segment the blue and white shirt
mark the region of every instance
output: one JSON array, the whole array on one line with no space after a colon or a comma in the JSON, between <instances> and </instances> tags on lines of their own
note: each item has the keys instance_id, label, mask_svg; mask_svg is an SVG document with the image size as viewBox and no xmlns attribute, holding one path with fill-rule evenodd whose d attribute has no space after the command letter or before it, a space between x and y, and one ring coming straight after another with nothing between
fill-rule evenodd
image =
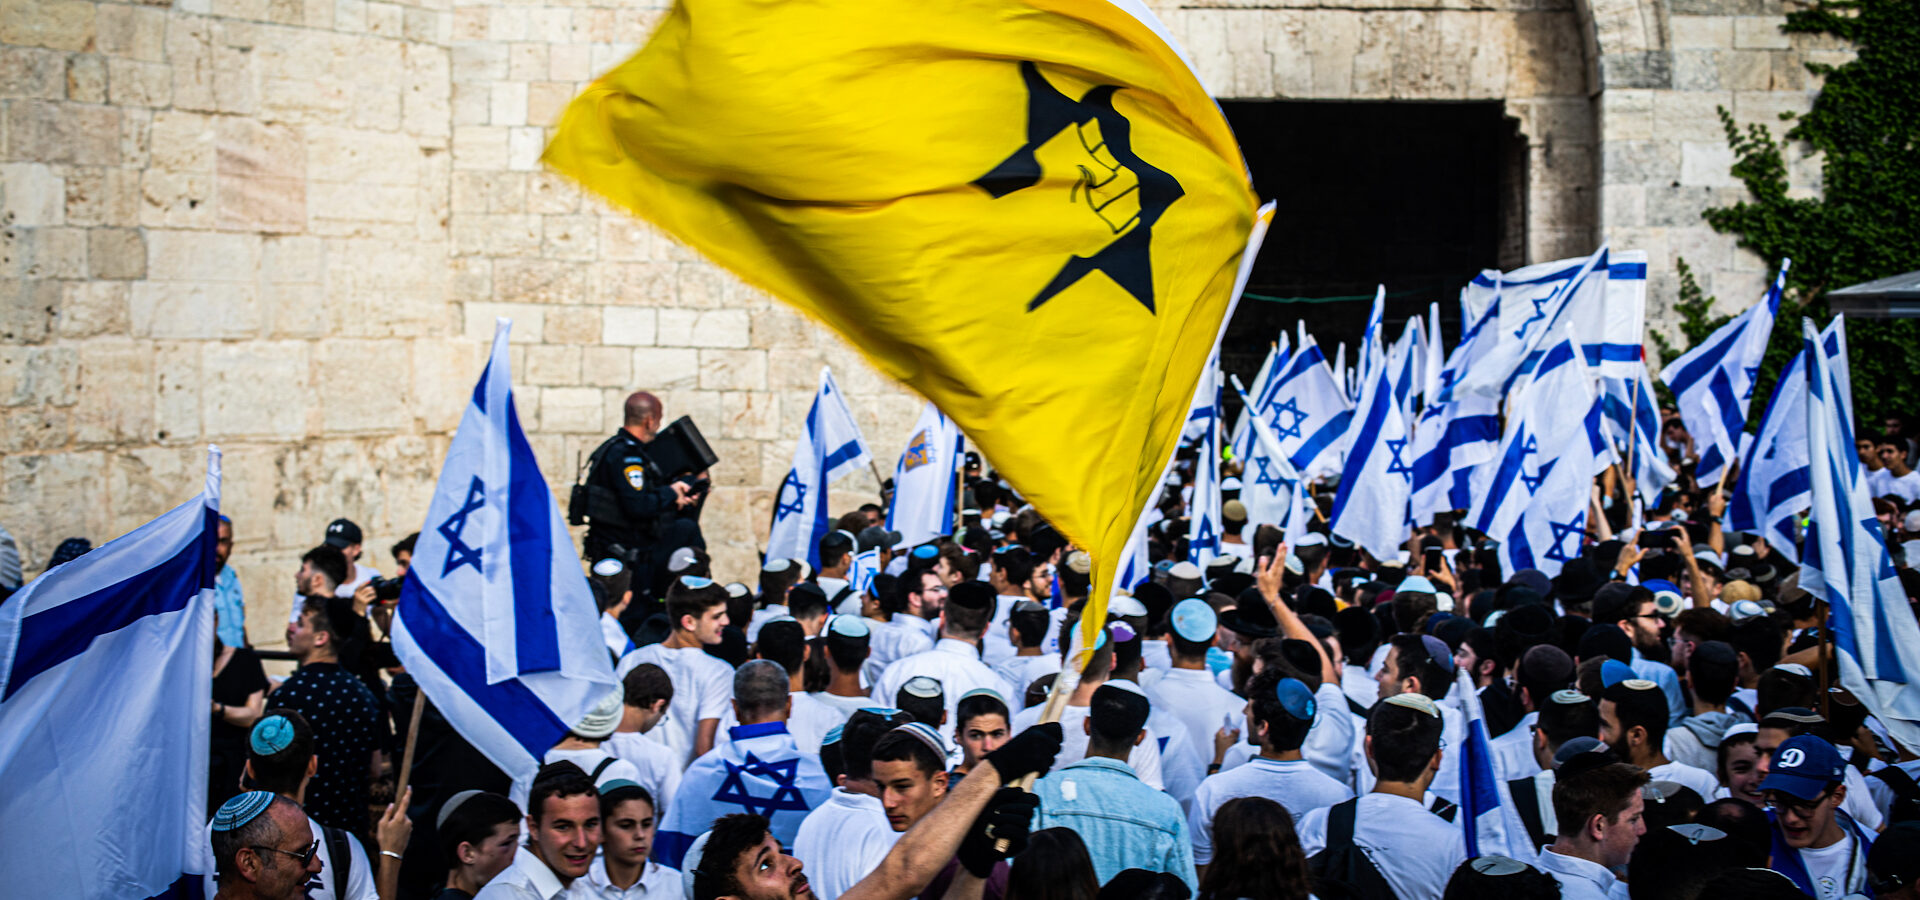
<instances>
[{"instance_id":1,"label":"blue and white shirt","mask_svg":"<svg viewBox=\"0 0 1920 900\"><path fill-rule=\"evenodd\" d=\"M687 848L720 816L745 812L768 817L772 836L784 846L792 846L803 819L830 796L833 787L815 755L801 753L783 721L733 727L729 732L729 741L695 760L686 772L660 826L651 857L663 865L680 869Z\"/></svg>"}]
</instances>

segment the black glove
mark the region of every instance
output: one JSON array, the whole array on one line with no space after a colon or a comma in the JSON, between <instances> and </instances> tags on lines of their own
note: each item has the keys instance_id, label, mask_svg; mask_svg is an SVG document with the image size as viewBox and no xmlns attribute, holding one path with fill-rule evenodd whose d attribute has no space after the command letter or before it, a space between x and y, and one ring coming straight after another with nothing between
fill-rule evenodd
<instances>
[{"instance_id":1,"label":"black glove","mask_svg":"<svg viewBox=\"0 0 1920 900\"><path fill-rule=\"evenodd\" d=\"M1005 785L1031 774L1041 777L1049 771L1061 749L1063 737L1062 727L1058 722L1036 724L1016 735L1000 747L985 756L985 761L991 763Z\"/></svg>"},{"instance_id":2,"label":"black glove","mask_svg":"<svg viewBox=\"0 0 1920 900\"><path fill-rule=\"evenodd\" d=\"M971 874L983 879L988 878L996 864L1019 853L1025 848L1030 834L1032 818L1040 803L1037 795L1012 787L1002 787L977 817L961 844L957 855L960 862Z\"/></svg>"}]
</instances>

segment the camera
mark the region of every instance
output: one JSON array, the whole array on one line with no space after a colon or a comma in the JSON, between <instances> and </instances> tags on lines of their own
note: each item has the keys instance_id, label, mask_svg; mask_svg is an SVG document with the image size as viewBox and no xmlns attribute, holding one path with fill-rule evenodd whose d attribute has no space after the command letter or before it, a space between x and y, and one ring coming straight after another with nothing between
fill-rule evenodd
<instances>
[{"instance_id":1,"label":"camera","mask_svg":"<svg viewBox=\"0 0 1920 900\"><path fill-rule=\"evenodd\" d=\"M366 583L374 590L377 601L384 602L396 601L400 596L405 576L397 576L393 577L373 577Z\"/></svg>"}]
</instances>

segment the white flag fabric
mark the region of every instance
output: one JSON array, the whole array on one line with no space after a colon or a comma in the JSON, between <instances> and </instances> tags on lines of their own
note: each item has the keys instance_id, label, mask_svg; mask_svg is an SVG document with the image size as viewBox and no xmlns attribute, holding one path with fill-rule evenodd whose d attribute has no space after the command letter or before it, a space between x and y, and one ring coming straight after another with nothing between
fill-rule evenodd
<instances>
[{"instance_id":1,"label":"white flag fabric","mask_svg":"<svg viewBox=\"0 0 1920 900\"><path fill-rule=\"evenodd\" d=\"M1222 519L1222 505L1219 468L1221 445L1218 350L1217 345L1199 381L1188 424L1199 423L1197 454L1189 520L1188 560L1202 566L1219 553Z\"/></svg>"},{"instance_id":2,"label":"white flag fabric","mask_svg":"<svg viewBox=\"0 0 1920 900\"><path fill-rule=\"evenodd\" d=\"M1318 345L1309 335L1256 400L1255 408L1268 423L1292 464L1306 477L1311 478L1339 471L1345 452L1347 433L1354 409Z\"/></svg>"},{"instance_id":3,"label":"white flag fabric","mask_svg":"<svg viewBox=\"0 0 1920 900\"><path fill-rule=\"evenodd\" d=\"M1574 340L1563 331L1542 357L1515 398L1496 456L1475 469L1472 479L1472 503L1465 524L1490 536L1508 535L1541 488L1562 447L1575 435L1584 433L1586 416L1593 409L1596 394L1582 353L1576 350ZM1583 502L1588 493L1583 486L1578 493ZM1581 474L1590 478L1592 470Z\"/></svg>"},{"instance_id":4,"label":"white flag fabric","mask_svg":"<svg viewBox=\"0 0 1920 900\"><path fill-rule=\"evenodd\" d=\"M40 575L0 606L0 818L8 824L0 855L7 896L87 898L93 900L152 897L177 887L181 896L198 895L204 870L214 604L220 477L220 450L211 447L205 488L198 496L120 538Z\"/></svg>"},{"instance_id":5,"label":"white flag fabric","mask_svg":"<svg viewBox=\"0 0 1920 900\"><path fill-rule=\"evenodd\" d=\"M1242 392L1244 396L1259 397L1280 369L1284 367L1291 355L1290 336L1284 330L1279 336L1279 340L1270 350L1256 374L1250 393ZM1252 452L1253 438L1249 423L1254 409L1251 405L1243 405L1233 427L1230 442L1233 458L1243 460Z\"/></svg>"},{"instance_id":6,"label":"white flag fabric","mask_svg":"<svg viewBox=\"0 0 1920 900\"><path fill-rule=\"evenodd\" d=\"M508 350L509 320L498 320L490 356L450 446L398 602L392 641L395 654L454 729L518 783L531 779L546 752L617 683L601 629L600 617L571 538L518 420L512 393Z\"/></svg>"},{"instance_id":7,"label":"white flag fabric","mask_svg":"<svg viewBox=\"0 0 1920 900\"><path fill-rule=\"evenodd\" d=\"M1420 394L1425 382L1423 367L1426 350L1422 320L1416 316L1408 319L1400 337L1392 346L1386 356L1393 386L1396 405L1401 409L1403 417L1410 421L1420 411L1416 395Z\"/></svg>"},{"instance_id":8,"label":"white flag fabric","mask_svg":"<svg viewBox=\"0 0 1920 900\"><path fill-rule=\"evenodd\" d=\"M1862 701L1904 749L1920 751L1920 692L1912 682L1920 673L1920 631L1892 564L1856 452L1850 388L1822 349L1823 341L1810 320L1802 320L1803 358L1807 374L1807 435L1809 444L1811 512L1799 585L1827 604L1841 684Z\"/></svg>"},{"instance_id":9,"label":"white flag fabric","mask_svg":"<svg viewBox=\"0 0 1920 900\"><path fill-rule=\"evenodd\" d=\"M1434 301L1430 306L1424 335L1425 339L1421 369L1423 380L1420 391L1424 403L1432 403L1439 393L1441 384L1440 377L1445 364L1439 303Z\"/></svg>"},{"instance_id":10,"label":"white flag fabric","mask_svg":"<svg viewBox=\"0 0 1920 900\"><path fill-rule=\"evenodd\" d=\"M955 516L955 477L964 454L964 439L958 426L928 401L895 468L893 500L888 511L886 528L901 533L904 547L912 547L952 533Z\"/></svg>"},{"instance_id":11,"label":"white flag fabric","mask_svg":"<svg viewBox=\"0 0 1920 900\"><path fill-rule=\"evenodd\" d=\"M1499 557L1505 573L1534 568L1551 577L1559 574L1565 563L1580 556L1588 523L1594 474L1613 460L1603 432L1601 400L1596 396L1590 401L1588 412L1572 433L1540 432L1543 452L1532 494L1511 530L1500 537ZM1509 496L1519 496L1522 490L1517 486Z\"/></svg>"},{"instance_id":12,"label":"white flag fabric","mask_svg":"<svg viewBox=\"0 0 1920 900\"><path fill-rule=\"evenodd\" d=\"M880 550L876 548L854 554L852 558L847 581L856 593L872 596L872 587L875 577L880 571Z\"/></svg>"},{"instance_id":13,"label":"white flag fabric","mask_svg":"<svg viewBox=\"0 0 1920 900\"><path fill-rule=\"evenodd\" d=\"M1410 503L1411 522L1429 525L1437 512L1465 509L1471 505L1470 479L1475 468L1495 455L1501 432L1499 398L1456 390L1463 374L1496 342L1497 310L1488 302L1479 318L1470 322L1447 362L1434 377L1435 387L1414 426L1414 472ZM1489 275L1483 272L1476 284ZM1474 289L1471 284L1462 297Z\"/></svg>"},{"instance_id":14,"label":"white flag fabric","mask_svg":"<svg viewBox=\"0 0 1920 900\"><path fill-rule=\"evenodd\" d=\"M803 559L817 572L820 564L818 542L831 527L828 485L871 461L871 456L852 415L828 368L822 367L819 386L794 451L792 464L776 495L766 554L767 558Z\"/></svg>"},{"instance_id":15,"label":"white flag fabric","mask_svg":"<svg viewBox=\"0 0 1920 900\"><path fill-rule=\"evenodd\" d=\"M1636 366L1631 378L1605 376L1600 379L1605 424L1612 444L1621 456L1631 455L1632 475L1639 498L1644 504L1651 504L1678 478L1659 443L1660 422L1654 388L1643 361Z\"/></svg>"},{"instance_id":16,"label":"white flag fabric","mask_svg":"<svg viewBox=\"0 0 1920 900\"><path fill-rule=\"evenodd\" d=\"M1768 542L1774 551L1797 563L1801 557L1794 523L1809 504L1810 466L1806 404L1808 380L1804 351L1795 354L1776 382L1757 431L1741 456L1742 463L1727 497L1726 528L1757 535ZM1838 315L1822 334L1823 343L1834 341L1845 325Z\"/></svg>"},{"instance_id":17,"label":"white flag fabric","mask_svg":"<svg viewBox=\"0 0 1920 900\"><path fill-rule=\"evenodd\" d=\"M1378 285L1358 349L1358 356L1354 383L1362 385L1382 366L1386 364L1387 358L1384 349L1384 285Z\"/></svg>"},{"instance_id":18,"label":"white flag fabric","mask_svg":"<svg viewBox=\"0 0 1920 900\"><path fill-rule=\"evenodd\" d=\"M1330 532L1351 541L1380 560L1394 560L1409 537L1408 504L1412 478L1412 457L1407 424L1394 399L1389 370L1383 364L1375 376L1363 385L1361 399L1351 426L1350 448L1329 521Z\"/></svg>"},{"instance_id":19,"label":"white flag fabric","mask_svg":"<svg viewBox=\"0 0 1920 900\"><path fill-rule=\"evenodd\" d=\"M1764 298L1719 329L1698 346L1665 366L1660 377L1675 394L1681 419L1694 440L1699 458L1695 468L1695 480L1702 485L1720 482L1737 453L1755 380L1771 334L1791 260L1783 260L1778 274Z\"/></svg>"},{"instance_id":20,"label":"white flag fabric","mask_svg":"<svg viewBox=\"0 0 1920 900\"><path fill-rule=\"evenodd\" d=\"M1250 417L1249 424L1254 439L1244 462L1240 499L1246 508L1248 522L1255 525L1270 524L1281 528L1286 542L1291 546L1305 534L1309 524L1305 483L1283 452L1269 425L1258 417ZM1243 402L1251 406L1235 375L1233 383Z\"/></svg>"},{"instance_id":21,"label":"white flag fabric","mask_svg":"<svg viewBox=\"0 0 1920 900\"><path fill-rule=\"evenodd\" d=\"M1607 249L1604 245L1591 256L1537 264L1499 275L1491 310L1496 319L1482 339L1491 339L1489 345L1479 348L1474 364L1461 370L1454 391L1497 397L1504 395L1536 366L1547 343L1558 340L1561 326L1576 327L1588 319L1590 310L1603 309L1606 301ZM1483 293L1487 288L1484 272L1469 288L1469 293Z\"/></svg>"},{"instance_id":22,"label":"white flag fabric","mask_svg":"<svg viewBox=\"0 0 1920 900\"><path fill-rule=\"evenodd\" d=\"M1486 855L1502 855L1532 865L1537 857L1537 849L1531 846L1530 835L1511 797L1507 783L1500 778L1491 753L1489 736L1481 700L1467 668L1457 667L1455 696L1459 697L1468 719L1467 737L1450 765L1458 766L1460 791L1459 819L1462 826L1467 858L1471 859Z\"/></svg>"}]
</instances>

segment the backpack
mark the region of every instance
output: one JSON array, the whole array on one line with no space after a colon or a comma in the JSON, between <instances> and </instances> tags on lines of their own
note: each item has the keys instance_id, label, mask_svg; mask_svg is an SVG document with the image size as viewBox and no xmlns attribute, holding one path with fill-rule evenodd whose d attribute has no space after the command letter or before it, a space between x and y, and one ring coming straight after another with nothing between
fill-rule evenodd
<instances>
[{"instance_id":1,"label":"backpack","mask_svg":"<svg viewBox=\"0 0 1920 900\"><path fill-rule=\"evenodd\" d=\"M323 833L333 870L332 874L335 896L345 898L348 893L353 862L352 849L353 841L346 831L330 826L322 826Z\"/></svg>"},{"instance_id":2,"label":"backpack","mask_svg":"<svg viewBox=\"0 0 1920 900\"><path fill-rule=\"evenodd\" d=\"M1321 900L1397 900L1397 896L1366 852L1353 841L1355 830L1358 798L1334 805L1329 812L1325 847L1307 861L1314 879L1313 893Z\"/></svg>"},{"instance_id":3,"label":"backpack","mask_svg":"<svg viewBox=\"0 0 1920 900\"><path fill-rule=\"evenodd\" d=\"M1894 792L1894 798L1889 806L1887 817L1889 824L1894 823L1920 820L1920 784L1905 770L1898 766L1890 765L1871 773L1866 777L1879 778Z\"/></svg>"}]
</instances>

